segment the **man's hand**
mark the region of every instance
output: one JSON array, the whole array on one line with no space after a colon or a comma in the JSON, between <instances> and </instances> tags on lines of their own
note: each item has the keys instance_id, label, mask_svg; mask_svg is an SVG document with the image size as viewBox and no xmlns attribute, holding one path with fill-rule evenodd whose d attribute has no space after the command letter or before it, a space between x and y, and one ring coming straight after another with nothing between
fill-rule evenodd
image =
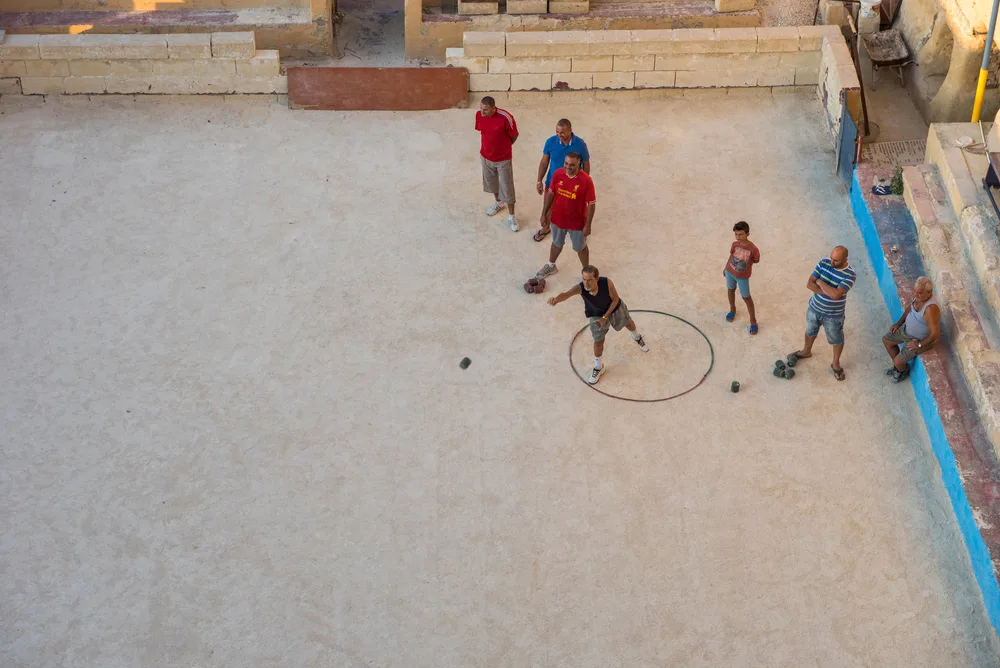
<instances>
[{"instance_id":1,"label":"man's hand","mask_svg":"<svg viewBox=\"0 0 1000 668\"><path fill-rule=\"evenodd\" d=\"M539 195L543 195L544 191L544 185L542 181L538 181L536 184L536 190Z\"/></svg>"},{"instance_id":2,"label":"man's hand","mask_svg":"<svg viewBox=\"0 0 1000 668\"><path fill-rule=\"evenodd\" d=\"M900 327L900 323L895 323L890 327L889 332L893 334L897 332Z\"/></svg>"},{"instance_id":3,"label":"man's hand","mask_svg":"<svg viewBox=\"0 0 1000 668\"><path fill-rule=\"evenodd\" d=\"M555 306L558 302L558 301L557 297L552 297L547 300L547 303L551 306Z\"/></svg>"},{"instance_id":4,"label":"man's hand","mask_svg":"<svg viewBox=\"0 0 1000 668\"><path fill-rule=\"evenodd\" d=\"M907 349L911 350L916 351L920 349L919 340L910 340L906 345Z\"/></svg>"},{"instance_id":5,"label":"man's hand","mask_svg":"<svg viewBox=\"0 0 1000 668\"><path fill-rule=\"evenodd\" d=\"M605 328L607 324L608 319L605 315L605 317L601 317L599 320L599 325L601 329Z\"/></svg>"},{"instance_id":6,"label":"man's hand","mask_svg":"<svg viewBox=\"0 0 1000 668\"><path fill-rule=\"evenodd\" d=\"M583 230L584 237L589 236L590 236L591 232L591 227L590 225L586 225Z\"/></svg>"}]
</instances>

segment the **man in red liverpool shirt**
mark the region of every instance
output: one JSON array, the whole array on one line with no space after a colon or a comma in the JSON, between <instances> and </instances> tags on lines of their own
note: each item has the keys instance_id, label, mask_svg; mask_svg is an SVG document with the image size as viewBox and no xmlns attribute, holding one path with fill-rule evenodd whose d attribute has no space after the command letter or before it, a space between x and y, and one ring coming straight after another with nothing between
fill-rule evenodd
<instances>
[{"instance_id":1,"label":"man in red liverpool shirt","mask_svg":"<svg viewBox=\"0 0 1000 668\"><path fill-rule=\"evenodd\" d=\"M517 232L519 228L515 215L515 194L512 170L512 146L518 137L518 130L513 116L505 110L496 107L494 98L487 96L481 99L480 109L476 114L475 129L481 133L481 154L483 187L485 192L494 193L495 201L487 210L487 215L491 217L506 207L509 213L507 223L511 230Z\"/></svg>"},{"instance_id":2,"label":"man in red liverpool shirt","mask_svg":"<svg viewBox=\"0 0 1000 668\"><path fill-rule=\"evenodd\" d=\"M542 227L546 225L551 209L551 225L552 239L548 262L537 272L536 277L543 278L557 272L556 261L568 236L583 266L589 266L589 249L587 245L587 238L591 232L591 227L596 205L596 192L590 176L581 170L581 155L575 152L571 152L566 155L563 167L554 173L546 195L540 220Z\"/></svg>"}]
</instances>

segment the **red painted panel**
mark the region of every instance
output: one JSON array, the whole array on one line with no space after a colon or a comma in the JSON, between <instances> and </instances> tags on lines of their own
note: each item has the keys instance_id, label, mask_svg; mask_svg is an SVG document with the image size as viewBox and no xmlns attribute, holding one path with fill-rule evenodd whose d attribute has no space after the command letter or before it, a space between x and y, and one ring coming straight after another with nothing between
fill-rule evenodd
<instances>
[{"instance_id":1,"label":"red painted panel","mask_svg":"<svg viewBox=\"0 0 1000 668\"><path fill-rule=\"evenodd\" d=\"M295 109L334 110L401 110L410 111L446 109L466 106L468 97L468 74L466 68L350 68L328 67L291 67L287 69L289 107Z\"/></svg>"}]
</instances>

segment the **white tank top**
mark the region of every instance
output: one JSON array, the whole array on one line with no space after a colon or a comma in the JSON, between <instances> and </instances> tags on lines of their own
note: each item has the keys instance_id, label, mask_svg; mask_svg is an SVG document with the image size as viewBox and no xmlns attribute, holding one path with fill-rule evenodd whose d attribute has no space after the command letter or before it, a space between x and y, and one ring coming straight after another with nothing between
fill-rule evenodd
<instances>
[{"instance_id":1,"label":"white tank top","mask_svg":"<svg viewBox=\"0 0 1000 668\"><path fill-rule=\"evenodd\" d=\"M932 296L923 306L919 311L914 307L915 299L911 303L911 307L906 319L904 327L905 333L910 336L921 340L927 338L930 333L930 329L925 319L924 315L928 306L933 305L937 305L936 297Z\"/></svg>"}]
</instances>

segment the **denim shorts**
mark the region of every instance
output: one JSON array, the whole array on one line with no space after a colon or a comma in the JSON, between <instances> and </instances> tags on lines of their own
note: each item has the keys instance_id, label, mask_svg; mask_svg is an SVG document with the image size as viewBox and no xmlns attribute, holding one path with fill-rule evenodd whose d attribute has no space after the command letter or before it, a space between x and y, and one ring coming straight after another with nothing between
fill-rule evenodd
<instances>
[{"instance_id":1,"label":"denim shorts","mask_svg":"<svg viewBox=\"0 0 1000 668\"><path fill-rule=\"evenodd\" d=\"M827 342L831 345L840 345L844 344L844 316L834 316L824 315L819 313L810 307L807 309L806 324L806 336L811 337L817 336L821 325L825 331Z\"/></svg>"},{"instance_id":2,"label":"denim shorts","mask_svg":"<svg viewBox=\"0 0 1000 668\"><path fill-rule=\"evenodd\" d=\"M750 297L749 278L735 278L727 269L724 273L728 290L734 290L738 287L742 298L746 299Z\"/></svg>"}]
</instances>

